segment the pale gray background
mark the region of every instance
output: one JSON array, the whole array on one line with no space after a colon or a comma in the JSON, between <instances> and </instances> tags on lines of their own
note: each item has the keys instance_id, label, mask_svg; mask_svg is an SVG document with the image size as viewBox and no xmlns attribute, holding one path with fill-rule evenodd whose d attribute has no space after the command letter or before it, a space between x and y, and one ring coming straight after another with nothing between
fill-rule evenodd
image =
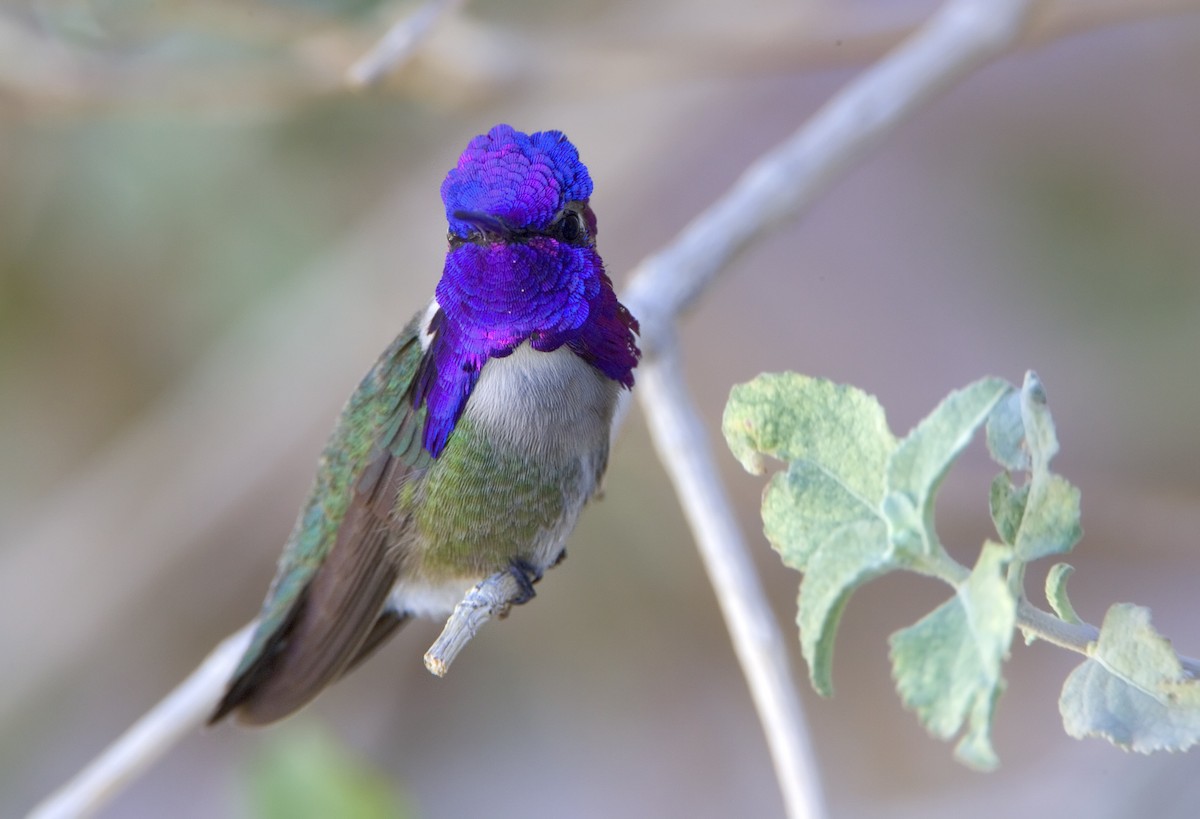
<instances>
[{"instance_id":1,"label":"pale gray background","mask_svg":"<svg viewBox=\"0 0 1200 819\"><path fill-rule=\"evenodd\" d=\"M567 131L593 172L600 250L617 282L867 63L899 22L916 19L931 3L668 2L485 3L440 34L410 73L374 96L338 91L328 70L360 53L390 15L338 17L335 3L150 6L115 2L13 4L3 12L94 60L86 77L45 69L10 48L0 60L0 704L0 816L20 812L74 771L182 678L217 640L254 615L334 414L374 355L433 290L445 242L437 185L467 140L497 122ZM924 110L809 213L739 259L685 324L686 366L777 612L790 636L797 579L762 542L755 512L762 481L742 473L719 441L719 416L730 386L765 370L793 369L855 384L879 395L897 432L906 430L950 390L988 373L1016 380L1032 366L1046 383L1064 447L1058 468L1082 488L1085 537L1072 561L1075 606L1093 623L1118 599L1152 605L1158 627L1195 655L1200 515L1200 229L1200 18L1189 16L1087 32L1003 58ZM396 784L423 817L453 819L499 805L498 815L542 817L778 816L782 809L759 727L694 550L636 411L614 451L605 501L591 509L535 602L482 632L444 682L430 678L419 662L437 627L411 626L370 663L291 722L322 729ZM885 636L937 605L946 590L920 578L890 577L853 598L839 638L831 701L804 692L832 815L858 817L1191 816L1200 797L1197 755L1139 757L1063 735L1055 702L1076 657L1043 645L1015 645L994 736L1003 767L989 776L965 770L900 707L889 678ZM226 725L188 740L115 802L106 817L250 816L249 771L290 728L250 731ZM990 531L985 500L991 469L977 446L950 477L938 510L944 539L966 561Z\"/></svg>"}]
</instances>

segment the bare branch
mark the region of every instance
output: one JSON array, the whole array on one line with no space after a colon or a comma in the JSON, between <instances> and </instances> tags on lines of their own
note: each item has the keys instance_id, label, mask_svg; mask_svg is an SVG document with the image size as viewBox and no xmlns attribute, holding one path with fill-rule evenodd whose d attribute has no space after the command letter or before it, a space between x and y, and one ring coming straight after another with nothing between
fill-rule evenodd
<instances>
[{"instance_id":1,"label":"bare branch","mask_svg":"<svg viewBox=\"0 0 1200 819\"><path fill-rule=\"evenodd\" d=\"M951 0L911 38L832 98L790 138L754 162L727 193L687 225L676 240L638 265L626 294L644 324L666 322L690 306L719 272L725 269L737 254L774 227L797 216L866 153L931 98L1011 46L1017 38L1033 0Z\"/></svg>"},{"instance_id":2,"label":"bare branch","mask_svg":"<svg viewBox=\"0 0 1200 819\"><path fill-rule=\"evenodd\" d=\"M719 603L766 735L790 818L816 819L825 815L816 761L810 745L798 688L790 670L789 651L762 588L710 451L704 425L688 395L673 335L660 335L656 355L640 369L639 400L647 415L654 444L679 497Z\"/></svg>"},{"instance_id":3,"label":"bare branch","mask_svg":"<svg viewBox=\"0 0 1200 819\"><path fill-rule=\"evenodd\" d=\"M520 601L525 592L510 570L490 576L472 588L455 608L439 637L424 656L425 667L438 678L446 675L452 662L483 625L491 618L506 616L512 605Z\"/></svg>"},{"instance_id":4,"label":"bare branch","mask_svg":"<svg viewBox=\"0 0 1200 819\"><path fill-rule=\"evenodd\" d=\"M143 716L77 775L33 810L28 819L78 819L92 814L184 737L202 725L215 707L249 642L255 622L252 622L221 642L190 675L165 698Z\"/></svg>"}]
</instances>

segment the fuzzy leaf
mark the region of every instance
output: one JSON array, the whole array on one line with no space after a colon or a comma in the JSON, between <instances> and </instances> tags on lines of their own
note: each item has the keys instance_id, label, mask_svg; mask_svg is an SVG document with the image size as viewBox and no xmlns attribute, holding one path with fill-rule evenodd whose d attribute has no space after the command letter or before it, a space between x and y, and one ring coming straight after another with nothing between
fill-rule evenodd
<instances>
[{"instance_id":1,"label":"fuzzy leaf","mask_svg":"<svg viewBox=\"0 0 1200 819\"><path fill-rule=\"evenodd\" d=\"M1017 601L1006 580L1005 570L1013 555L1010 546L988 542L969 578L959 587L955 596L911 627L898 631L890 638L893 672L900 696L907 707L915 711L926 728L937 738L950 739L966 726L955 755L965 763L980 769L993 769L998 762L990 743L990 730L995 704L1004 686L1000 668L1009 651L1015 622Z\"/></svg>"},{"instance_id":2,"label":"fuzzy leaf","mask_svg":"<svg viewBox=\"0 0 1200 819\"><path fill-rule=\"evenodd\" d=\"M1073 624L1078 624L1082 623L1069 600L1066 588L1067 580L1074 570L1071 565L1064 563L1058 563L1051 567L1047 575L1045 583L1045 591L1047 599L1055 613L1064 621Z\"/></svg>"},{"instance_id":3,"label":"fuzzy leaf","mask_svg":"<svg viewBox=\"0 0 1200 819\"><path fill-rule=\"evenodd\" d=\"M1020 526L1014 544L1019 559L1027 562L1051 555L1069 552L1082 537L1080 502L1081 498L1080 491L1059 475L1035 472L1028 487L1028 496Z\"/></svg>"},{"instance_id":4,"label":"fuzzy leaf","mask_svg":"<svg viewBox=\"0 0 1200 819\"><path fill-rule=\"evenodd\" d=\"M986 429L986 438L989 451L995 461L1010 471L1025 471L1029 469L1029 454L1024 446L1025 428L1021 410L1021 393L1014 390L997 403L988 419Z\"/></svg>"},{"instance_id":5,"label":"fuzzy leaf","mask_svg":"<svg viewBox=\"0 0 1200 819\"><path fill-rule=\"evenodd\" d=\"M764 532L772 545L780 554L785 564L800 571L808 571L809 556L841 528L858 523L881 522L878 511L836 478L814 463L807 461L795 461L785 471L774 475L764 493L762 507Z\"/></svg>"},{"instance_id":6,"label":"fuzzy leaf","mask_svg":"<svg viewBox=\"0 0 1200 819\"><path fill-rule=\"evenodd\" d=\"M1161 750L1178 751L1186 750L1200 741L1200 681L1186 675L1172 645L1151 626L1149 609L1129 604L1116 604L1108 609L1098 640L1090 649L1091 658L1075 669L1065 681L1059 703L1066 733L1076 738L1100 736L1125 749L1145 753Z\"/></svg>"},{"instance_id":7,"label":"fuzzy leaf","mask_svg":"<svg viewBox=\"0 0 1200 819\"><path fill-rule=\"evenodd\" d=\"M929 555L941 550L933 528L934 494L953 461L988 417L994 407L1013 387L999 378L985 378L949 395L934 411L917 425L892 453L887 465L886 500L882 507L889 526L889 536L900 555Z\"/></svg>"},{"instance_id":8,"label":"fuzzy leaf","mask_svg":"<svg viewBox=\"0 0 1200 819\"><path fill-rule=\"evenodd\" d=\"M765 534L787 565L804 572L797 621L800 628L802 648L815 689L824 694L831 693L830 666L836 628L848 598L856 587L893 567L887 556L890 549L880 511L887 460L896 443L877 400L858 390L797 374L765 375L733 389L723 418L723 431L732 452L751 472L765 468L764 455L786 460L789 467L772 478L764 494L762 510Z\"/></svg>"},{"instance_id":9,"label":"fuzzy leaf","mask_svg":"<svg viewBox=\"0 0 1200 819\"><path fill-rule=\"evenodd\" d=\"M1017 539L1028 500L1029 488L1028 484L1018 486L1014 484L1008 472L1002 472L996 476L991 485L989 505L994 525L1003 542L1012 545Z\"/></svg>"},{"instance_id":10,"label":"fuzzy leaf","mask_svg":"<svg viewBox=\"0 0 1200 819\"><path fill-rule=\"evenodd\" d=\"M850 595L857 587L895 567L888 557L889 549L884 521L877 519L843 527L834 532L815 550L806 570L799 592L797 621L800 631L802 652L809 667L812 686L823 695L832 695L831 666L834 640L842 612Z\"/></svg>"},{"instance_id":11,"label":"fuzzy leaf","mask_svg":"<svg viewBox=\"0 0 1200 819\"><path fill-rule=\"evenodd\" d=\"M874 397L855 388L792 373L760 375L750 382L734 387L724 413L722 429L730 450L748 471L759 475L765 471L764 454L788 462L803 460L821 467L869 506L876 507L882 498L884 465L895 444L882 408Z\"/></svg>"},{"instance_id":12,"label":"fuzzy leaf","mask_svg":"<svg viewBox=\"0 0 1200 819\"><path fill-rule=\"evenodd\" d=\"M1035 372L1028 371L1021 392L1008 395L997 404L988 421L988 442L992 457L1009 470L1028 470L1029 478L1025 484L1015 485L1009 471L998 475L991 486L990 507L993 521L1002 540L1015 547L1017 559L1026 562L1070 551L1082 536L1079 490L1063 478L1049 471L1049 464L1059 448L1055 427L1047 405L1045 392Z\"/></svg>"},{"instance_id":13,"label":"fuzzy leaf","mask_svg":"<svg viewBox=\"0 0 1200 819\"><path fill-rule=\"evenodd\" d=\"M1032 472L1048 470L1049 463L1059 450L1055 427L1049 411L1046 394L1042 383L1036 373L1031 370L1026 373L1020 394L1020 405L1026 443L1032 462Z\"/></svg>"}]
</instances>

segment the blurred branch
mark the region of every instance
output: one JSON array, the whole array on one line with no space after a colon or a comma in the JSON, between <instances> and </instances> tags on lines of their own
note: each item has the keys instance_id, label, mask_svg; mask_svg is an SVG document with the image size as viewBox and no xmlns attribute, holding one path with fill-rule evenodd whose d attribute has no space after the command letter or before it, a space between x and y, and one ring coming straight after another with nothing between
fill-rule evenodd
<instances>
[{"instance_id":1,"label":"blurred branch","mask_svg":"<svg viewBox=\"0 0 1200 819\"><path fill-rule=\"evenodd\" d=\"M710 283L750 243L778 225L797 216L870 149L931 98L1016 43L1033 0L959 0L948 3L906 43L839 92L786 141L754 162L725 195L689 223L674 242L639 264L626 295L644 325L656 327L688 308Z\"/></svg>"},{"instance_id":2,"label":"blurred branch","mask_svg":"<svg viewBox=\"0 0 1200 819\"><path fill-rule=\"evenodd\" d=\"M254 623L251 623L221 642L187 679L141 718L68 783L33 810L28 819L74 819L91 814L206 719L213 710L249 641Z\"/></svg>"},{"instance_id":3,"label":"blurred branch","mask_svg":"<svg viewBox=\"0 0 1200 819\"><path fill-rule=\"evenodd\" d=\"M307 97L326 95L348 82L357 86L379 81L410 58L419 40L422 71L399 72L401 92L443 101L460 95L494 95L497 89L531 82L573 93L581 86L613 92L711 74L718 64L723 76L870 64L914 32L920 21L895 12L884 17L875 5L862 8L840 3L816 4L798 13L791 22L756 25L753 18L709 35L681 34L665 22L639 27L635 33L602 31L570 37L530 36L508 27L451 14L464 0L430 0L415 14L397 23L379 43L367 50L368 35L360 26L336 25L290 8L258 5L249 19L241 3L205 5L204 23L196 25L244 56L229 69L228 50L207 58L187 49L166 49L149 57L142 49L91 49L42 31L11 13L0 12L0 91L29 110L99 104L152 105L223 110L251 105L258 110L284 109ZM1016 45L1036 45L1104 25L1200 10L1200 0L1034 0L1034 15ZM181 13L169 21L176 36L186 35L188 19Z\"/></svg>"},{"instance_id":4,"label":"blurred branch","mask_svg":"<svg viewBox=\"0 0 1200 819\"><path fill-rule=\"evenodd\" d=\"M464 4L465 0L428 0L415 12L394 24L380 41L366 54L354 63L347 72L346 80L351 86L364 87L376 83L388 73L397 70L411 57L417 47L442 17L453 13Z\"/></svg>"}]
</instances>

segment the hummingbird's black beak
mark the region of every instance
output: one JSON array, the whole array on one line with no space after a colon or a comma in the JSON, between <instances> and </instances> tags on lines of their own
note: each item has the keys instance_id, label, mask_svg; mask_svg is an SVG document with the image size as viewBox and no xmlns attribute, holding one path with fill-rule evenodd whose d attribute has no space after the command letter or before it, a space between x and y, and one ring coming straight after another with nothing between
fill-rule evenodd
<instances>
[{"instance_id":1,"label":"hummingbird's black beak","mask_svg":"<svg viewBox=\"0 0 1200 819\"><path fill-rule=\"evenodd\" d=\"M513 231L503 219L485 212L477 211L458 210L453 213L454 220L466 222L486 234L497 236L501 238L506 238L512 235Z\"/></svg>"}]
</instances>

